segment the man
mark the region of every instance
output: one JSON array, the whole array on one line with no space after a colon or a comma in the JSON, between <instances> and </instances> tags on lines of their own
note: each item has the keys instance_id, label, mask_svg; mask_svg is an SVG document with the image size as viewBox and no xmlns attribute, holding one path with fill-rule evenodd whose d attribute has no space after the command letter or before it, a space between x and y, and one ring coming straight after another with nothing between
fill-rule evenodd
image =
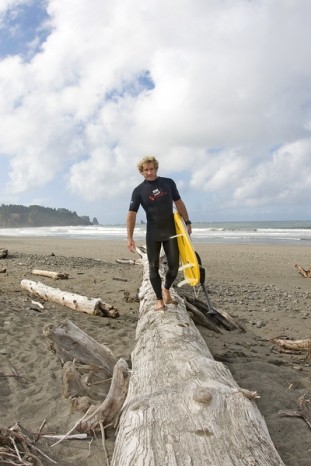
<instances>
[{"instance_id":1,"label":"man","mask_svg":"<svg viewBox=\"0 0 311 466\"><path fill-rule=\"evenodd\" d=\"M156 300L155 310L160 310L165 309L165 304L171 304L173 301L170 293L170 289L178 273L179 261L179 252L176 238L172 238L176 233L173 212L173 203L183 219L187 226L189 234L191 234L191 225L185 205L180 196L175 183L172 179L157 176L159 164L156 158L152 156L146 156L139 162L137 166L144 179L142 183L135 188L133 192L127 217L128 250L135 253L136 247L133 237L136 221L137 212L141 204L146 213L147 223L146 237L147 255L149 263L150 281L156 295ZM164 287L162 288L161 278L159 274L159 266L160 252L162 244L166 255L168 268L165 279Z\"/></svg>"}]
</instances>

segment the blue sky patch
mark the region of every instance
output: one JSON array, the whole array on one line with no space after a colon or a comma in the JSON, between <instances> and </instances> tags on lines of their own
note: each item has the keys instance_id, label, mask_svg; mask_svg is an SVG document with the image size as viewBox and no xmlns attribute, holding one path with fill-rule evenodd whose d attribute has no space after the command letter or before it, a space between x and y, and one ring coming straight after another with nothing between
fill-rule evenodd
<instances>
[{"instance_id":1,"label":"blue sky patch","mask_svg":"<svg viewBox=\"0 0 311 466\"><path fill-rule=\"evenodd\" d=\"M112 89L111 91L107 93L106 98L108 100L116 100L120 97L127 95L134 97L138 96L142 91L147 90L152 90L155 86L155 85L152 79L149 71L144 71L137 76L135 80L128 81L123 83L120 87Z\"/></svg>"},{"instance_id":2,"label":"blue sky patch","mask_svg":"<svg viewBox=\"0 0 311 466\"><path fill-rule=\"evenodd\" d=\"M10 55L19 55L29 60L40 48L41 45L46 39L49 34L48 21L49 17L47 13L45 1L39 0L35 0L27 5L20 5L14 8L8 9L4 15L0 24L0 59Z\"/></svg>"}]
</instances>

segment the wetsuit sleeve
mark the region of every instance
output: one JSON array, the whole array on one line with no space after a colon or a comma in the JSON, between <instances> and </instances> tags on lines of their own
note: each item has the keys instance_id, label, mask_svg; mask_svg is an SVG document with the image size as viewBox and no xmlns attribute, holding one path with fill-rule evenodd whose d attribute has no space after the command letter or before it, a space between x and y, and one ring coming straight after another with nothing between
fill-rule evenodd
<instances>
[{"instance_id":1,"label":"wetsuit sleeve","mask_svg":"<svg viewBox=\"0 0 311 466\"><path fill-rule=\"evenodd\" d=\"M129 211L137 212L140 206L141 202L141 197L137 188L135 188L132 194L131 200L130 202Z\"/></svg>"},{"instance_id":2,"label":"wetsuit sleeve","mask_svg":"<svg viewBox=\"0 0 311 466\"><path fill-rule=\"evenodd\" d=\"M180 198L181 200L181 197L179 193L175 182L171 179L172 195L173 200L174 202L179 200Z\"/></svg>"}]
</instances>

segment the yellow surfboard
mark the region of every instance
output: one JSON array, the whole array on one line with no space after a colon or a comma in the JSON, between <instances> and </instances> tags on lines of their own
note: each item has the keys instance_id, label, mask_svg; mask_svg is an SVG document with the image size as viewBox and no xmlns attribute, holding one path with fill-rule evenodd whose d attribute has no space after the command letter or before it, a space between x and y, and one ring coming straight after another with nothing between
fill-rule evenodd
<instances>
[{"instance_id":1,"label":"yellow surfboard","mask_svg":"<svg viewBox=\"0 0 311 466\"><path fill-rule=\"evenodd\" d=\"M191 286L197 286L200 282L200 268L198 260L190 237L188 233L187 227L179 213L175 211L174 216L176 230L176 234L180 256L181 266L179 270L183 272L185 280L178 284L178 286L182 286L183 284L187 283Z\"/></svg>"}]
</instances>

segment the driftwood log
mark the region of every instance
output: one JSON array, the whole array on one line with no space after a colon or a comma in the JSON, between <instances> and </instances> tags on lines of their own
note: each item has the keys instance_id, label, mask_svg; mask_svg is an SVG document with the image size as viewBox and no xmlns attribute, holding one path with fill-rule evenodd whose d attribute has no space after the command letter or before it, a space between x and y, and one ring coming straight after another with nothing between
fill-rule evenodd
<instances>
[{"instance_id":1,"label":"driftwood log","mask_svg":"<svg viewBox=\"0 0 311 466\"><path fill-rule=\"evenodd\" d=\"M52 301L70 308L76 311L83 312L94 315L99 315L114 318L118 317L119 313L117 309L98 298L90 298L73 293L63 291L46 285L42 283L24 279L21 282L21 288L27 291L32 295L41 298L46 301Z\"/></svg>"},{"instance_id":2,"label":"driftwood log","mask_svg":"<svg viewBox=\"0 0 311 466\"><path fill-rule=\"evenodd\" d=\"M306 394L299 398L298 407L299 408L295 411L289 410L283 411L279 411L279 415L291 417L299 417L303 419L306 422L310 429L311 429L311 411L309 410L310 400L307 396Z\"/></svg>"},{"instance_id":3,"label":"driftwood log","mask_svg":"<svg viewBox=\"0 0 311 466\"><path fill-rule=\"evenodd\" d=\"M296 264L295 266L300 274L305 278L311 278L311 268L308 269L310 270L306 270L300 266Z\"/></svg>"},{"instance_id":4,"label":"driftwood log","mask_svg":"<svg viewBox=\"0 0 311 466\"><path fill-rule=\"evenodd\" d=\"M47 325L42 333L50 340L51 349L63 363L63 385L64 397L70 400L72 409L88 413L75 427L79 432L91 432L114 424L119 415L127 393L130 371L124 358L117 359L108 347L99 343L89 336L73 323L69 319L57 327L53 325ZM91 385L96 385L96 396L100 393L98 384L111 380L108 394L104 397L104 401L97 402L93 396L94 392ZM89 383L92 377L93 384Z\"/></svg>"},{"instance_id":5,"label":"driftwood log","mask_svg":"<svg viewBox=\"0 0 311 466\"><path fill-rule=\"evenodd\" d=\"M90 432L98 430L100 428L100 424L104 427L111 425L115 426L127 394L130 376L130 372L126 361L121 357L115 365L109 391L103 403L93 409L76 427L79 432Z\"/></svg>"},{"instance_id":6,"label":"driftwood log","mask_svg":"<svg viewBox=\"0 0 311 466\"><path fill-rule=\"evenodd\" d=\"M143 257L144 274L140 292L140 317L136 332L136 345L132 354L132 375L130 380L128 394L122 410L111 466L148 466L165 465L228 466L233 465L246 466L276 466L284 465L270 438L265 422L254 401L257 396L256 392L250 392L239 387L226 367L221 363L214 360L202 337L188 316L183 299L172 291L173 298L177 301L177 305L168 305L166 311L154 311L155 297L150 284L147 258L141 253Z\"/></svg>"},{"instance_id":7,"label":"driftwood log","mask_svg":"<svg viewBox=\"0 0 311 466\"><path fill-rule=\"evenodd\" d=\"M204 326L218 332L221 331L218 329L222 328L228 331L237 330L241 332L245 331L239 322L236 322L226 311L218 309L213 308L213 312L210 316L208 313L208 307L207 303L201 300L196 297L191 297L189 293L185 294L180 294L184 298L186 307L187 310L194 314L193 321L198 325ZM200 323L199 313L205 318ZM197 309L197 312L194 310Z\"/></svg>"},{"instance_id":8,"label":"driftwood log","mask_svg":"<svg viewBox=\"0 0 311 466\"><path fill-rule=\"evenodd\" d=\"M113 369L117 361L117 359L108 347L99 343L80 329L74 323L69 320L65 320L61 325L57 326L50 324L44 327L43 333L50 341L52 350L60 360L63 365L65 362L75 360L80 362L82 364L90 366L103 378L108 378L112 377Z\"/></svg>"},{"instance_id":9,"label":"driftwood log","mask_svg":"<svg viewBox=\"0 0 311 466\"><path fill-rule=\"evenodd\" d=\"M58 272L50 271L35 269L33 271L32 269L32 274L35 275L46 276L44 277L52 278L56 280L61 279L68 279L69 275L68 273Z\"/></svg>"},{"instance_id":10,"label":"driftwood log","mask_svg":"<svg viewBox=\"0 0 311 466\"><path fill-rule=\"evenodd\" d=\"M306 359L311 359L311 339L299 340L292 340L277 338L276 338L271 341L279 347L281 351L293 353L299 351L305 351L308 353Z\"/></svg>"},{"instance_id":11,"label":"driftwood log","mask_svg":"<svg viewBox=\"0 0 311 466\"><path fill-rule=\"evenodd\" d=\"M116 262L120 264L125 264L136 265L141 264L141 260L140 259L136 261L128 259L117 259Z\"/></svg>"},{"instance_id":12,"label":"driftwood log","mask_svg":"<svg viewBox=\"0 0 311 466\"><path fill-rule=\"evenodd\" d=\"M217 333L221 333L221 332L217 325L206 315L199 310L198 309L195 304L193 304L185 299L185 303L187 311L188 311L189 315L195 324L200 326L205 327Z\"/></svg>"},{"instance_id":13,"label":"driftwood log","mask_svg":"<svg viewBox=\"0 0 311 466\"><path fill-rule=\"evenodd\" d=\"M0 248L0 259L3 258L7 258L8 256L8 249Z\"/></svg>"},{"instance_id":14,"label":"driftwood log","mask_svg":"<svg viewBox=\"0 0 311 466\"><path fill-rule=\"evenodd\" d=\"M19 465L24 466L39 465L37 466L43 465L43 459L47 460L47 464L58 464L58 463L36 446L36 437L24 427L17 423L15 425L9 428L0 428L0 465Z\"/></svg>"}]
</instances>

